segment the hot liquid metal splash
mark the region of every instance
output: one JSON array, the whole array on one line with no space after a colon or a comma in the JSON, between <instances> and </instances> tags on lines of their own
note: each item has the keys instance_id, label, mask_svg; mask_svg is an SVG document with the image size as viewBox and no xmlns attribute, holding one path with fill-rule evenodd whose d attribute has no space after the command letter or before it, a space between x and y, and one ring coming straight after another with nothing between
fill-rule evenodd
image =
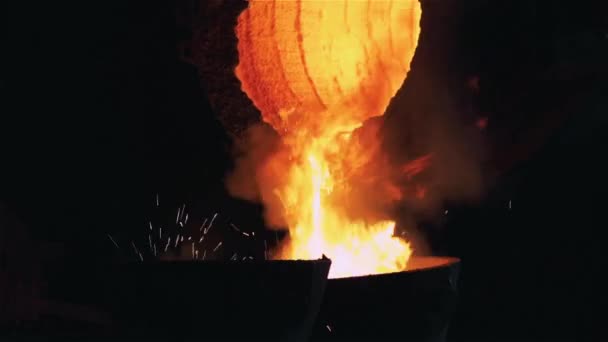
<instances>
[{"instance_id":1,"label":"hot liquid metal splash","mask_svg":"<svg viewBox=\"0 0 608 342\"><path fill-rule=\"evenodd\" d=\"M405 268L412 251L408 242L394 236L395 221L366 217L352 209L351 202L365 203L366 197L353 190L362 182L386 171L379 153L379 142L375 134L359 134L358 130L368 118L383 115L391 99L404 82L416 49L420 28L421 7L418 0L368 1L276 1L251 0L246 10L239 16L237 28L239 63L235 71L244 91L260 111L264 121L272 126L281 136L282 144L274 153L259 164L255 176L269 217L280 218L269 224L288 226L290 237L274 257L285 259L315 259L324 254L332 259L331 278L400 271ZM404 194L389 184L380 184L376 190L387 197L398 198Z\"/></svg>"}]
</instances>

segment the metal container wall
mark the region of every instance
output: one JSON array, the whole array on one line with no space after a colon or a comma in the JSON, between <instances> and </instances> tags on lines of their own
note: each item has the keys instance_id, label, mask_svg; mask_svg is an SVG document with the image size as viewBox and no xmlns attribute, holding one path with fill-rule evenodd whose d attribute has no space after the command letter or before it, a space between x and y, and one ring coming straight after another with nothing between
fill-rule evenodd
<instances>
[{"instance_id":1,"label":"metal container wall","mask_svg":"<svg viewBox=\"0 0 608 342\"><path fill-rule=\"evenodd\" d=\"M62 272L61 279L55 278L57 285L48 294L46 300L63 305L54 305L54 309L39 322L31 338L44 337L73 338L77 340L134 341L306 341L310 336L323 296L331 261L327 259L304 261L195 261L130 263L97 265L87 269L75 270L71 268Z\"/></svg>"},{"instance_id":2,"label":"metal container wall","mask_svg":"<svg viewBox=\"0 0 608 342\"><path fill-rule=\"evenodd\" d=\"M108 289L114 288L109 293L108 301L113 304L110 310L119 320L118 331L121 335L148 340L152 338L191 341L252 341L256 340L271 341L303 341L308 339L321 303L331 261L326 259L309 261L223 262L186 262L128 265L122 268L123 272Z\"/></svg>"},{"instance_id":3,"label":"metal container wall","mask_svg":"<svg viewBox=\"0 0 608 342\"><path fill-rule=\"evenodd\" d=\"M328 280L324 300L312 337L314 341L444 341L450 319L456 306L458 277L460 266L459 260L451 258L421 257L412 259L410 269L405 272Z\"/></svg>"}]
</instances>

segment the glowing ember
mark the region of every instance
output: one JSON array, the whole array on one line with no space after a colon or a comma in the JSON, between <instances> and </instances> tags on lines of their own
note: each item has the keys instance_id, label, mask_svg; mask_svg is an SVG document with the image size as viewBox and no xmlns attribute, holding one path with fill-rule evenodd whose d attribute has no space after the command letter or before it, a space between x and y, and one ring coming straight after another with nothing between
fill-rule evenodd
<instances>
[{"instance_id":1,"label":"glowing ember","mask_svg":"<svg viewBox=\"0 0 608 342\"><path fill-rule=\"evenodd\" d=\"M289 227L289 239L274 257L292 259L316 259L325 254L333 260L329 277L342 277L404 270L412 250L407 242L394 236L395 222L357 212L355 203L374 205L372 197L360 193L360 184L376 184L369 187L388 198L401 198L402 192L390 184L381 184L374 180L382 178L384 161L378 159L379 142L375 134L358 134L366 119L383 114L391 99L404 81L417 45L421 10L418 0L371 1L272 1L250 0L248 9L241 14L236 28L240 63L235 70L243 89L260 110L264 121L272 126L281 136L281 146L258 166L256 176L269 225ZM406 174L418 173L429 160L425 159L409 169L401 170ZM235 185L229 183L234 194L239 192Z\"/></svg>"}]
</instances>

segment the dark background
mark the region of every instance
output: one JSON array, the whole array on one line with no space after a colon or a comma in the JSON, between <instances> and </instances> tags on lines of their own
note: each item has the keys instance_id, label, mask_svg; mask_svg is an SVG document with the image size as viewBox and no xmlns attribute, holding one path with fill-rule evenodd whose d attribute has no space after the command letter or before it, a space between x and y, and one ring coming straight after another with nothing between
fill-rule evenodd
<instances>
[{"instance_id":1,"label":"dark background","mask_svg":"<svg viewBox=\"0 0 608 342\"><path fill-rule=\"evenodd\" d=\"M604 164L607 120L608 7L601 1L435 1L425 1L423 33L425 37L407 83L421 103L433 103L433 87L449 92L465 122L474 123L479 117L489 118L484 134L484 157L480 162L485 194L477 202L446 203L449 213L426 229L427 238L434 252L463 258L461 302L450 331L452 340L555 340L606 339L606 287L605 225L606 168ZM176 9L193 8L203 19L207 10L221 11L222 1L155 4L135 1L60 3L15 1L5 5L6 38L2 44L0 190L3 257L3 281L26 277L36 258L57 263L105 259L115 253L106 233L125 239L145 228L156 193L171 213L183 202L193 206L192 212L201 217L219 211L228 219L256 230L262 226L258 207L228 198L221 181L231 165L229 136L215 114L206 95L207 81L199 76L197 66L184 62L180 44L191 39L191 32L176 23ZM408 116L396 114L389 119L407 135ZM413 105L405 93L403 103Z\"/></svg>"}]
</instances>

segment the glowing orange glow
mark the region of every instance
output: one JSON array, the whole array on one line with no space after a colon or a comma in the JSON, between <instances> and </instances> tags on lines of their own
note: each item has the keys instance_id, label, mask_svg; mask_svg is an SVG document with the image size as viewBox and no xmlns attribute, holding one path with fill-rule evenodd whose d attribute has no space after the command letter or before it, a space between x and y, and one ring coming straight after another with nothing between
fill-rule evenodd
<instances>
[{"instance_id":1,"label":"glowing orange glow","mask_svg":"<svg viewBox=\"0 0 608 342\"><path fill-rule=\"evenodd\" d=\"M431 160L431 156L430 155L426 155L411 162L403 166L402 169L403 173L408 177L412 177L421 172L429 166Z\"/></svg>"},{"instance_id":2,"label":"glowing orange glow","mask_svg":"<svg viewBox=\"0 0 608 342\"><path fill-rule=\"evenodd\" d=\"M248 8L239 17L237 27L239 62L235 73L242 83L242 88L262 114L262 118L281 135L282 146L258 168L256 175L269 224L289 227L289 239L276 254L277 258L300 259L314 259L324 254L332 259L330 278L399 271L405 269L412 250L407 242L394 236L395 221L368 216L353 209L353 202L372 204L370 199L356 191L359 184L377 184L376 191L387 198L401 198L402 192L396 185L377 182L386 171L375 129L367 133L360 130L366 119L383 114L391 99L404 81L417 46L421 9L418 0L320 1L274 1L250 0ZM406 174L420 172L429 160L423 160L415 166L400 171Z\"/></svg>"},{"instance_id":3,"label":"glowing orange glow","mask_svg":"<svg viewBox=\"0 0 608 342\"><path fill-rule=\"evenodd\" d=\"M480 117L476 122L476 126L481 130L487 129L486 128L488 124L488 118L486 117Z\"/></svg>"}]
</instances>

